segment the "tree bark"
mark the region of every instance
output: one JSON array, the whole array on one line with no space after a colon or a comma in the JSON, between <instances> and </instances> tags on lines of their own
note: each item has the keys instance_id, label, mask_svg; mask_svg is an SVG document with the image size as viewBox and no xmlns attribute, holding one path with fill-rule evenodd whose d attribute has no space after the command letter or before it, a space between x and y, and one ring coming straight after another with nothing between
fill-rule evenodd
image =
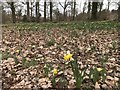
<instances>
[{"instance_id":1,"label":"tree bark","mask_svg":"<svg viewBox=\"0 0 120 90\"><path fill-rule=\"evenodd\" d=\"M84 14L86 9L86 4L88 3L84 2L83 10L83 14Z\"/></svg>"},{"instance_id":2,"label":"tree bark","mask_svg":"<svg viewBox=\"0 0 120 90\"><path fill-rule=\"evenodd\" d=\"M90 0L88 2L88 12L86 13L90 14L91 7L91 3Z\"/></svg>"},{"instance_id":3,"label":"tree bark","mask_svg":"<svg viewBox=\"0 0 120 90\"><path fill-rule=\"evenodd\" d=\"M37 1L35 7L36 7L35 11L36 15L36 19L37 19L38 13L38 7L37 3L38 5Z\"/></svg>"},{"instance_id":4,"label":"tree bark","mask_svg":"<svg viewBox=\"0 0 120 90\"><path fill-rule=\"evenodd\" d=\"M50 0L50 21L52 21L52 6L53 8L52 0Z\"/></svg>"},{"instance_id":5,"label":"tree bark","mask_svg":"<svg viewBox=\"0 0 120 90\"><path fill-rule=\"evenodd\" d=\"M44 0L44 20L46 23L46 0Z\"/></svg>"},{"instance_id":6,"label":"tree bark","mask_svg":"<svg viewBox=\"0 0 120 90\"><path fill-rule=\"evenodd\" d=\"M65 1L63 6L60 1L59 3L63 9L63 15L65 21L66 19L67 13L66 12L66 8L69 7L67 6L71 4L66 0Z\"/></svg>"},{"instance_id":7,"label":"tree bark","mask_svg":"<svg viewBox=\"0 0 120 90\"><path fill-rule=\"evenodd\" d=\"M37 1L36 4L36 22L39 22L39 16L40 18L39 13L39 1Z\"/></svg>"},{"instance_id":8,"label":"tree bark","mask_svg":"<svg viewBox=\"0 0 120 90\"><path fill-rule=\"evenodd\" d=\"M92 20L96 20L97 18L97 12L98 2L92 2L92 11L91 15L92 13L91 18Z\"/></svg>"},{"instance_id":9,"label":"tree bark","mask_svg":"<svg viewBox=\"0 0 120 90\"><path fill-rule=\"evenodd\" d=\"M109 12L110 2L112 0L108 0L108 7L107 9Z\"/></svg>"},{"instance_id":10,"label":"tree bark","mask_svg":"<svg viewBox=\"0 0 120 90\"><path fill-rule=\"evenodd\" d=\"M76 10L76 0L74 0L74 4L73 11L73 20L75 20L75 16Z\"/></svg>"},{"instance_id":11,"label":"tree bark","mask_svg":"<svg viewBox=\"0 0 120 90\"><path fill-rule=\"evenodd\" d=\"M64 8L63 15L64 15L64 19L66 19L66 8Z\"/></svg>"},{"instance_id":12,"label":"tree bark","mask_svg":"<svg viewBox=\"0 0 120 90\"><path fill-rule=\"evenodd\" d=\"M33 2L31 2L31 21L32 19L32 15L33 7L32 9Z\"/></svg>"},{"instance_id":13,"label":"tree bark","mask_svg":"<svg viewBox=\"0 0 120 90\"><path fill-rule=\"evenodd\" d=\"M91 8L91 4L90 0L88 2L88 10L87 15L88 13L88 19L90 19L90 14Z\"/></svg>"},{"instance_id":14,"label":"tree bark","mask_svg":"<svg viewBox=\"0 0 120 90\"><path fill-rule=\"evenodd\" d=\"M11 6L12 16L12 22L15 23L16 21L15 11L14 2L11 2Z\"/></svg>"},{"instance_id":15,"label":"tree bark","mask_svg":"<svg viewBox=\"0 0 120 90\"><path fill-rule=\"evenodd\" d=\"M30 15L29 8L30 10L29 4L29 0L26 2L27 6L27 21L30 21Z\"/></svg>"},{"instance_id":16,"label":"tree bark","mask_svg":"<svg viewBox=\"0 0 120 90\"><path fill-rule=\"evenodd\" d=\"M118 4L118 20L120 23L120 4Z\"/></svg>"},{"instance_id":17,"label":"tree bark","mask_svg":"<svg viewBox=\"0 0 120 90\"><path fill-rule=\"evenodd\" d=\"M103 4L103 2L100 2L100 11L99 9L100 15L102 10Z\"/></svg>"}]
</instances>

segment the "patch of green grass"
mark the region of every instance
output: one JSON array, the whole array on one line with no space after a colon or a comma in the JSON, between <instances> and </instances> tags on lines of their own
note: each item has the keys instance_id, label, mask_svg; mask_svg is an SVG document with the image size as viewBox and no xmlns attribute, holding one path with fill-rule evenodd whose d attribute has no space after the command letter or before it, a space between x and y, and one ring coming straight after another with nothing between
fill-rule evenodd
<instances>
[{"instance_id":1,"label":"patch of green grass","mask_svg":"<svg viewBox=\"0 0 120 90\"><path fill-rule=\"evenodd\" d=\"M1 56L3 60L5 59L6 60L10 57L10 53L7 51L6 51L2 53L2 56Z\"/></svg>"},{"instance_id":2,"label":"patch of green grass","mask_svg":"<svg viewBox=\"0 0 120 90\"><path fill-rule=\"evenodd\" d=\"M22 62L23 67L28 67L36 65L38 63L33 59L30 60L32 61L27 61L25 57L24 59L23 57Z\"/></svg>"},{"instance_id":3,"label":"patch of green grass","mask_svg":"<svg viewBox=\"0 0 120 90\"><path fill-rule=\"evenodd\" d=\"M46 47L53 46L55 44L55 40L53 39L49 39L51 40L46 41Z\"/></svg>"},{"instance_id":4,"label":"patch of green grass","mask_svg":"<svg viewBox=\"0 0 120 90\"><path fill-rule=\"evenodd\" d=\"M79 36L76 30L73 30L71 33L71 37L79 37Z\"/></svg>"},{"instance_id":5,"label":"patch of green grass","mask_svg":"<svg viewBox=\"0 0 120 90\"><path fill-rule=\"evenodd\" d=\"M14 29L19 30L41 30L45 29L58 28L66 29L70 29L75 30L73 29L84 30L99 30L103 29L101 30L106 29L104 30L118 29L119 26L120 28L120 23L112 21L98 21L92 22L82 21L78 22L80 21L76 21L72 22L62 22L56 23L50 22L36 23L19 23L11 24L7 24L7 26L12 27L14 27ZM5 26L4 24L3 26Z\"/></svg>"}]
</instances>

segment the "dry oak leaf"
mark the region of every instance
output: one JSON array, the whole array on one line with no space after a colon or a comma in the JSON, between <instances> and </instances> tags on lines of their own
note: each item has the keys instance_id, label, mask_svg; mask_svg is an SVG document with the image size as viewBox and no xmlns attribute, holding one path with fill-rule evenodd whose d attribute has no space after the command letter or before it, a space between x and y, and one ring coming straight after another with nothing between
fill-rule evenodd
<instances>
[{"instance_id":1,"label":"dry oak leaf","mask_svg":"<svg viewBox=\"0 0 120 90\"><path fill-rule=\"evenodd\" d=\"M101 89L100 88L100 86L97 81L95 84L95 90Z\"/></svg>"}]
</instances>

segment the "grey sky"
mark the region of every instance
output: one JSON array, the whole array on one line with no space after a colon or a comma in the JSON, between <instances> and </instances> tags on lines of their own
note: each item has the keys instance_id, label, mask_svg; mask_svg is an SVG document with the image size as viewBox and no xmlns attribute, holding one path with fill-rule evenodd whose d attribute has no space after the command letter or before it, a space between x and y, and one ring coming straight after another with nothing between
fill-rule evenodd
<instances>
[{"instance_id":1,"label":"grey sky","mask_svg":"<svg viewBox=\"0 0 120 90\"><path fill-rule=\"evenodd\" d=\"M119 2L120 0L103 0L104 3L103 8L103 9L107 9L108 5L108 1L109 1L113 2L110 4L110 10L117 9L118 6L114 3L117 2ZM76 0L77 4L76 9L77 7L78 13L79 13L83 11L83 7L85 2L88 2L88 0ZM63 5L65 0L53 0L54 3L56 3L56 6L52 9L59 8L59 9L62 14L63 10L63 9L59 4L60 1ZM39 0L40 2L40 11L41 9L40 13L41 13L43 17L43 12L42 12L44 9L43 5L44 5L43 1L44 3L44 0ZM22 9L21 7L23 14L25 14L26 6L27 5L23 5ZM14 1L17 3L24 2L28 0L12 0ZM37 0L30 0L31 2L35 2ZM0 1L5 2L7 1L5 0L0 0ZM10 11L10 9L7 9L7 11ZM20 7L16 7L19 9L20 9ZM50 1L48 0L47 0L48 2ZM100 2L102 0L99 0ZM11 0L7 0L10 1L11 1ZM72 0L67 0L70 1ZM98 1L96 0L93 1ZM87 7L86 10L87 12ZM34 16L34 11L33 14ZM34 9L35 9L35 8L34 7ZM48 8L48 10L49 10L49 9Z\"/></svg>"}]
</instances>

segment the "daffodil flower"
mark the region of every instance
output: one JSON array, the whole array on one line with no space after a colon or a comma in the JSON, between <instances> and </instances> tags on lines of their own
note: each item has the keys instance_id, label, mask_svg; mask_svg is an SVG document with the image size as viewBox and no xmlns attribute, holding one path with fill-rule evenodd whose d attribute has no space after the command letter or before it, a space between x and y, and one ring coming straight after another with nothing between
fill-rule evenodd
<instances>
[{"instance_id":1,"label":"daffodil flower","mask_svg":"<svg viewBox=\"0 0 120 90\"><path fill-rule=\"evenodd\" d=\"M53 70L53 74L56 75L57 73L57 69L54 68Z\"/></svg>"},{"instance_id":2,"label":"daffodil flower","mask_svg":"<svg viewBox=\"0 0 120 90\"><path fill-rule=\"evenodd\" d=\"M104 69L101 68L97 68L97 71L100 72Z\"/></svg>"},{"instance_id":3,"label":"daffodil flower","mask_svg":"<svg viewBox=\"0 0 120 90\"><path fill-rule=\"evenodd\" d=\"M64 60L69 60L72 56L72 54L66 54L68 55L64 55Z\"/></svg>"},{"instance_id":4,"label":"daffodil flower","mask_svg":"<svg viewBox=\"0 0 120 90\"><path fill-rule=\"evenodd\" d=\"M73 54L70 54L70 51L67 51L67 54L64 55L64 60L68 60L72 58Z\"/></svg>"}]
</instances>

